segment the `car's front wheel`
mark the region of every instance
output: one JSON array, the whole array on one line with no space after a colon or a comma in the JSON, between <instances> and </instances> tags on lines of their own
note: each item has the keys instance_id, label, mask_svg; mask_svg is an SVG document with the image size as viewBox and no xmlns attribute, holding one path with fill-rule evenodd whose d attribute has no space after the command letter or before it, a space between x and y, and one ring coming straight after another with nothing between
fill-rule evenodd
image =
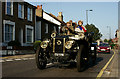
<instances>
[{"instance_id":1,"label":"car's front wheel","mask_svg":"<svg viewBox=\"0 0 120 79\"><path fill-rule=\"evenodd\" d=\"M78 51L76 61L77 59L77 68L78 72L80 72L84 70L86 66L86 60L84 59L85 57L85 52L86 54L85 50L84 45L80 45L80 49Z\"/></svg>"},{"instance_id":2,"label":"car's front wheel","mask_svg":"<svg viewBox=\"0 0 120 79\"><path fill-rule=\"evenodd\" d=\"M43 52L42 53L39 46L36 52L36 62L37 68L41 69L45 69L47 62L46 58Z\"/></svg>"}]
</instances>

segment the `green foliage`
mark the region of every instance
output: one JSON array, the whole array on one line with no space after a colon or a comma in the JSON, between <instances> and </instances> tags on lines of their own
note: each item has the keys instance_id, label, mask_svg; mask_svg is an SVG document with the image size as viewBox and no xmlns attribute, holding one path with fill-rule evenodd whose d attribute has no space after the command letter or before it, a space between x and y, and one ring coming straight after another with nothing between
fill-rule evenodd
<instances>
[{"instance_id":1,"label":"green foliage","mask_svg":"<svg viewBox=\"0 0 120 79\"><path fill-rule=\"evenodd\" d=\"M106 39L104 39L104 42L108 42L108 40Z\"/></svg>"},{"instance_id":2,"label":"green foliage","mask_svg":"<svg viewBox=\"0 0 120 79\"><path fill-rule=\"evenodd\" d=\"M112 44L113 43L111 38L108 42L110 44Z\"/></svg>"},{"instance_id":3,"label":"green foliage","mask_svg":"<svg viewBox=\"0 0 120 79\"><path fill-rule=\"evenodd\" d=\"M41 41L39 40L40 41L35 41L33 45L35 51L36 49L37 51L38 46L40 46Z\"/></svg>"},{"instance_id":4,"label":"green foliage","mask_svg":"<svg viewBox=\"0 0 120 79\"><path fill-rule=\"evenodd\" d=\"M21 43L17 40L12 41L8 42L8 46L21 46Z\"/></svg>"},{"instance_id":5,"label":"green foliage","mask_svg":"<svg viewBox=\"0 0 120 79\"><path fill-rule=\"evenodd\" d=\"M90 32L94 32L93 40L94 42L102 37L102 35L99 31L99 29L94 25L92 24L88 25L88 23L85 27L87 28L87 32L90 33Z\"/></svg>"}]
</instances>

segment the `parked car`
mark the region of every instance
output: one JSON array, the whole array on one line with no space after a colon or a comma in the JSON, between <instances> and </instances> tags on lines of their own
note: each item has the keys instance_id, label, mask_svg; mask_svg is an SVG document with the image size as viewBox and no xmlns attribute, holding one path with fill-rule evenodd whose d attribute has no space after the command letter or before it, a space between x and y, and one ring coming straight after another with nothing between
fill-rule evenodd
<instances>
[{"instance_id":1,"label":"parked car","mask_svg":"<svg viewBox=\"0 0 120 79\"><path fill-rule=\"evenodd\" d=\"M110 53L111 46L108 44L103 43L101 44L97 47L97 52L100 53L101 52Z\"/></svg>"}]
</instances>

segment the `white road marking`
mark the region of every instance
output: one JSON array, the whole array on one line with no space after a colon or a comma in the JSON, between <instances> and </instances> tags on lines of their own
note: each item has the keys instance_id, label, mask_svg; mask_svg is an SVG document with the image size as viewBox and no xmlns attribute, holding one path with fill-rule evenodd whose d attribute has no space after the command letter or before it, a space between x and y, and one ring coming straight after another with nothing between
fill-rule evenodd
<instances>
[{"instance_id":1,"label":"white road marking","mask_svg":"<svg viewBox=\"0 0 120 79\"><path fill-rule=\"evenodd\" d=\"M23 59L13 59L17 61L21 60Z\"/></svg>"},{"instance_id":2,"label":"white road marking","mask_svg":"<svg viewBox=\"0 0 120 79\"><path fill-rule=\"evenodd\" d=\"M6 59L8 60L4 60L7 61L14 61L11 59Z\"/></svg>"},{"instance_id":3,"label":"white road marking","mask_svg":"<svg viewBox=\"0 0 120 79\"><path fill-rule=\"evenodd\" d=\"M28 60L28 58L22 58L22 60Z\"/></svg>"},{"instance_id":4,"label":"white road marking","mask_svg":"<svg viewBox=\"0 0 120 79\"><path fill-rule=\"evenodd\" d=\"M104 71L104 73L108 74L112 73L109 71Z\"/></svg>"},{"instance_id":5,"label":"white road marking","mask_svg":"<svg viewBox=\"0 0 120 79\"><path fill-rule=\"evenodd\" d=\"M14 59L4 59L6 60L0 59L0 62L7 62L14 61L27 60L31 60L36 58L18 58Z\"/></svg>"},{"instance_id":6,"label":"white road marking","mask_svg":"<svg viewBox=\"0 0 120 79\"><path fill-rule=\"evenodd\" d=\"M34 58L28 58L31 59L36 59Z\"/></svg>"},{"instance_id":7,"label":"white road marking","mask_svg":"<svg viewBox=\"0 0 120 79\"><path fill-rule=\"evenodd\" d=\"M6 62L4 60L0 60L0 62Z\"/></svg>"}]
</instances>

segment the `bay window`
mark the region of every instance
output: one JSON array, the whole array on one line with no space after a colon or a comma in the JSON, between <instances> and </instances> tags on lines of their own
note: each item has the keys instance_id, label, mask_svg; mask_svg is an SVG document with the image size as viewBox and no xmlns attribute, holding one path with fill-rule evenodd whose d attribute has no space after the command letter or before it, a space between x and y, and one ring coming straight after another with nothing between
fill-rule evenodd
<instances>
[{"instance_id":1,"label":"bay window","mask_svg":"<svg viewBox=\"0 0 120 79\"><path fill-rule=\"evenodd\" d=\"M29 43L33 43L34 35L33 37L34 33L34 30L32 26L28 26L27 24L26 29L26 42Z\"/></svg>"},{"instance_id":2,"label":"bay window","mask_svg":"<svg viewBox=\"0 0 120 79\"><path fill-rule=\"evenodd\" d=\"M14 30L13 25L5 24L5 41L8 42L14 40L13 37L13 28Z\"/></svg>"}]
</instances>

